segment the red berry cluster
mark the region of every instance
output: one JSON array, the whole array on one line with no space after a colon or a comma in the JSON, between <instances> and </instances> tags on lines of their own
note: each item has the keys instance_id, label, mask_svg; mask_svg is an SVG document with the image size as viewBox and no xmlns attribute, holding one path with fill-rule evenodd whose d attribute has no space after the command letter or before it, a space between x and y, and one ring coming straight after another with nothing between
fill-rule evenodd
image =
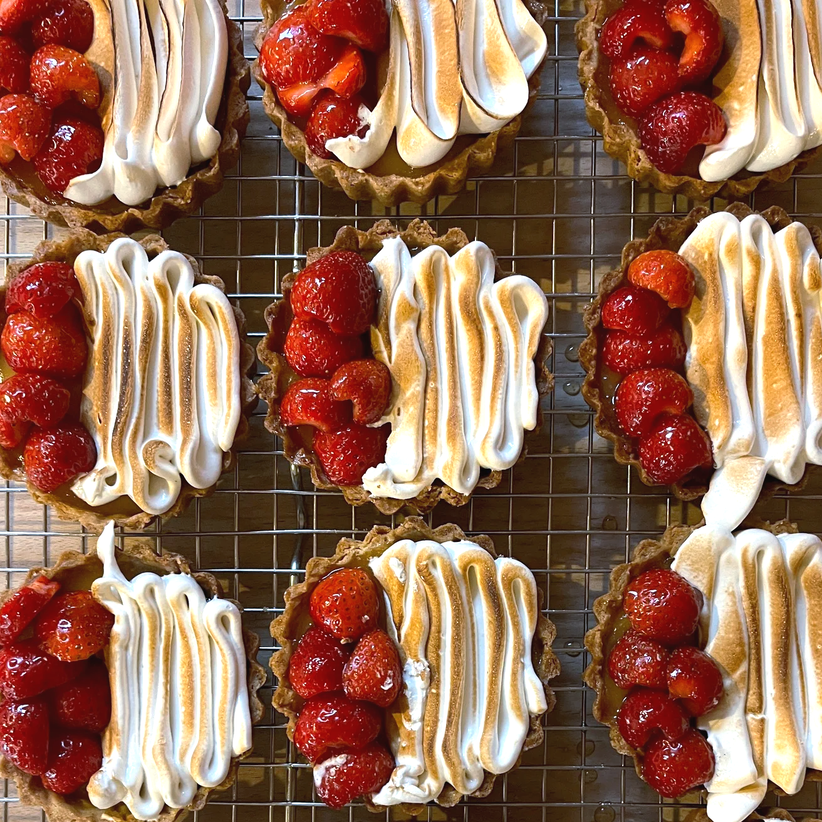
<instances>
[{"instance_id":1,"label":"red berry cluster","mask_svg":"<svg viewBox=\"0 0 822 822\"><path fill-rule=\"evenodd\" d=\"M97 454L92 438L71 410L71 383L84 372L88 353L85 331L76 301L82 295L72 267L65 263L46 262L31 266L14 277L8 288L5 305L7 318L0 337L0 347L7 364L17 373L0 383L0 447L10 450L22 447L23 463L27 478L41 491L49 493L93 468Z\"/></svg>"},{"instance_id":2,"label":"red berry cluster","mask_svg":"<svg viewBox=\"0 0 822 822\"><path fill-rule=\"evenodd\" d=\"M397 699L403 683L398 649L387 633L379 628L379 596L376 586L366 571L358 568L344 568L327 575L315 586L310 598L310 614L315 624L301 638L290 660L288 674L293 689L306 701L295 726L294 741L298 748L315 766L315 783L318 794L324 803L339 809L360 795L375 793L386 784L394 768L394 758L377 738L382 730L382 709L386 709Z\"/></svg>"},{"instance_id":3,"label":"red berry cluster","mask_svg":"<svg viewBox=\"0 0 822 822\"><path fill-rule=\"evenodd\" d=\"M95 170L102 158L104 138L96 112L101 100L101 88L96 72L83 53L88 50L94 36L94 19L92 10L86 0L5 0L0 7L0 87L8 93L0 99L0 163L9 164L18 156L27 162L33 162L35 172L42 183L53 192L62 194L72 179Z\"/></svg>"},{"instance_id":4,"label":"red berry cluster","mask_svg":"<svg viewBox=\"0 0 822 822\"><path fill-rule=\"evenodd\" d=\"M19 770L40 777L45 788L60 794L71 794L86 784L103 763L100 735L110 721L111 699L107 668L97 655L108 643L115 618L86 591L58 592L61 584L44 576L39 576L11 596L0 608L0 691L4 699L0 707L0 751Z\"/></svg>"},{"instance_id":5,"label":"red berry cluster","mask_svg":"<svg viewBox=\"0 0 822 822\"><path fill-rule=\"evenodd\" d=\"M640 142L651 161L660 171L673 174L680 172L691 150L699 145L714 145L724 138L727 126L722 110L704 94L692 89L703 85L715 68L723 49L724 37L720 16L709 0L629 0L607 19L600 32L601 51L610 59L610 87L615 102L625 114L638 120Z\"/></svg>"},{"instance_id":6,"label":"red berry cluster","mask_svg":"<svg viewBox=\"0 0 822 822\"><path fill-rule=\"evenodd\" d=\"M675 484L698 469L710 469L712 462L711 444L705 432L687 411L693 403L693 393L681 374L685 360L686 348L681 331L681 309L687 308L694 295L694 275L688 263L674 252L660 250L646 252L635 259L628 268L628 284L615 290L602 302L601 319L606 332L602 345L602 361L605 366L623 377L614 395L614 408L619 425L626 435L637 439L640 464L653 481L660 484Z\"/></svg>"},{"instance_id":7,"label":"red berry cluster","mask_svg":"<svg viewBox=\"0 0 822 822\"><path fill-rule=\"evenodd\" d=\"M360 109L365 103L362 93L368 77L365 53L379 53L386 48L389 20L383 0L309 0L279 19L267 34L260 51L260 67L264 78L276 91L279 101L287 113L304 125L307 145L316 156L328 159L333 155L325 146L329 139L354 135L363 136L367 128L360 115Z\"/></svg>"},{"instance_id":8,"label":"red berry cluster","mask_svg":"<svg viewBox=\"0 0 822 822\"><path fill-rule=\"evenodd\" d=\"M607 660L608 674L619 688L629 690L617 714L618 729L627 743L642 752L642 775L655 791L666 797L678 797L711 779L715 763L713 751L707 741L691 724L691 718L707 714L718 705L723 691L722 674L712 658L691 644L697 629L702 600L701 594L673 570L649 570L631 581L622 602L632 628L617 641Z\"/></svg>"},{"instance_id":9,"label":"red berry cluster","mask_svg":"<svg viewBox=\"0 0 822 822\"><path fill-rule=\"evenodd\" d=\"M369 427L379 422L387 406L391 390L391 375L386 366L376 360L363 358L368 344L363 337L369 329L376 311L377 289L372 271L363 258L352 252L342 251L329 254L304 269L295 280L290 296L290 305L294 316L285 339L284 354L288 363L301 378L292 383L283 397L280 408L280 422L289 427L310 426L314 429L312 446L328 479L338 486L359 486L366 470L384 459L387 437L387 427Z\"/></svg>"}]
</instances>

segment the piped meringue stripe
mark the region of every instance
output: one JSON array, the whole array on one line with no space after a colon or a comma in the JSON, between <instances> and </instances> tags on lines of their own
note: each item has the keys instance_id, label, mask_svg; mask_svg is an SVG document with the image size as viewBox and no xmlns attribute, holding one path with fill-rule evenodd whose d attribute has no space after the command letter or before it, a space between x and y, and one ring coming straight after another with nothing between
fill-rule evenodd
<instances>
[{"instance_id":1,"label":"piped meringue stripe","mask_svg":"<svg viewBox=\"0 0 822 822\"><path fill-rule=\"evenodd\" d=\"M807 768L818 768L822 755L820 742L822 730L822 646L820 642L822 595L822 543L816 536L805 534L775 535L755 528L735 535L723 528L707 526L695 531L679 549L672 567L704 593L701 631L707 638L706 650L722 668L725 688L721 702L714 711L697 720L699 727L706 731L716 757L715 775L708 785L707 815L716 822L740 822L755 810L765 797L769 780L791 796L802 788Z\"/></svg>"},{"instance_id":2,"label":"piped meringue stripe","mask_svg":"<svg viewBox=\"0 0 822 822\"><path fill-rule=\"evenodd\" d=\"M389 715L387 727L396 766L388 784L372 798L377 805L428 802L438 797L447 782L465 795L478 790L486 773L505 773L517 763L533 717L548 710L544 690L531 661L531 645L539 614L536 584L530 570L511 558L494 558L475 543L402 540L369 564L383 588L389 617L388 626L400 650L405 688L396 709Z\"/></svg>"},{"instance_id":3,"label":"piped meringue stripe","mask_svg":"<svg viewBox=\"0 0 822 822\"><path fill-rule=\"evenodd\" d=\"M106 252L86 251L76 259L75 270L83 293L85 316L92 342L81 411L82 420L97 444L98 458L94 469L74 482L72 491L91 506L101 506L127 495L145 512L160 515L171 508L179 496L184 481L194 488L207 488L216 483L222 471L225 455L232 447L241 414L240 379L240 341L234 313L224 293L211 284L195 284L194 270L185 256L169 250L150 260L140 244L126 237L113 242Z\"/></svg>"},{"instance_id":4,"label":"piped meringue stripe","mask_svg":"<svg viewBox=\"0 0 822 822\"><path fill-rule=\"evenodd\" d=\"M481 469L506 470L520 457L525 431L536 427L539 398L536 382L534 359L548 312L547 299L534 281L522 276L510 276L494 283L495 263L491 250L475 241L451 257L441 248L433 245L413 257L400 238L387 239L372 265L381 293L376 327L372 331L373 355L390 369L395 390L382 422L392 424L384 463L366 471L362 484L374 497L413 498L438 478L460 493L470 494L478 482Z\"/></svg>"},{"instance_id":5,"label":"piped meringue stripe","mask_svg":"<svg viewBox=\"0 0 822 822\"><path fill-rule=\"evenodd\" d=\"M137 820L155 820L165 807L184 808L192 801L199 786L210 788L220 785L227 776L232 759L250 749L252 728L246 679L246 665L240 612L231 602L216 598L207 601L201 588L191 575L142 573L130 581L122 574L115 557L113 523L109 523L97 543L97 554L103 563L103 575L92 583L92 594L114 615L115 621L106 655L112 694L112 719L103 737L103 766L88 782L89 799L96 808L107 809L123 801Z\"/></svg>"}]
</instances>

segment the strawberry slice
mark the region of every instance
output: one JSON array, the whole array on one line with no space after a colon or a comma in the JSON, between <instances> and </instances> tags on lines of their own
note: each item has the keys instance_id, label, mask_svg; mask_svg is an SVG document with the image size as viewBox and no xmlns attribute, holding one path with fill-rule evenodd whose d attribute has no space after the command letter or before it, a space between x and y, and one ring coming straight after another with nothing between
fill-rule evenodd
<instances>
[{"instance_id":1,"label":"strawberry slice","mask_svg":"<svg viewBox=\"0 0 822 822\"><path fill-rule=\"evenodd\" d=\"M396 699L402 687L402 670L398 652L394 643L385 631L378 629L363 636L359 641L351 657L346 664L343 673L343 686L345 694L351 699L367 701L384 708L390 706Z\"/></svg>"},{"instance_id":2,"label":"strawberry slice","mask_svg":"<svg viewBox=\"0 0 822 822\"><path fill-rule=\"evenodd\" d=\"M348 751L338 754L332 754L314 766L314 781L318 796L329 807L338 809L343 807L359 796L372 794L378 791L389 781L395 765L393 757L381 744L374 742L359 751Z\"/></svg>"},{"instance_id":3,"label":"strawberry slice","mask_svg":"<svg viewBox=\"0 0 822 822\"><path fill-rule=\"evenodd\" d=\"M0 751L20 770L27 774L40 775L46 770L49 750L49 714L46 702L35 699L19 702L7 700L0 704Z\"/></svg>"},{"instance_id":4,"label":"strawberry slice","mask_svg":"<svg viewBox=\"0 0 822 822\"><path fill-rule=\"evenodd\" d=\"M311 0L307 4L307 17L317 30L325 34L343 38L365 50L375 52L381 52L387 47L389 20L384 0Z\"/></svg>"},{"instance_id":5,"label":"strawberry slice","mask_svg":"<svg viewBox=\"0 0 822 822\"><path fill-rule=\"evenodd\" d=\"M15 641L53 597L60 588L60 584L40 574L17 591L0 607L0 645L5 646Z\"/></svg>"},{"instance_id":6,"label":"strawberry slice","mask_svg":"<svg viewBox=\"0 0 822 822\"><path fill-rule=\"evenodd\" d=\"M51 688L57 687L79 676L85 669L85 662L63 662L42 650L34 640L13 643L0 651L0 691L5 698L13 700L25 700L38 695Z\"/></svg>"},{"instance_id":7,"label":"strawberry slice","mask_svg":"<svg viewBox=\"0 0 822 822\"><path fill-rule=\"evenodd\" d=\"M108 644L115 617L94 599L93 595L88 591L72 591L56 596L41 613L35 624L35 635L44 650L63 661L70 662L87 659L101 650Z\"/></svg>"}]
</instances>

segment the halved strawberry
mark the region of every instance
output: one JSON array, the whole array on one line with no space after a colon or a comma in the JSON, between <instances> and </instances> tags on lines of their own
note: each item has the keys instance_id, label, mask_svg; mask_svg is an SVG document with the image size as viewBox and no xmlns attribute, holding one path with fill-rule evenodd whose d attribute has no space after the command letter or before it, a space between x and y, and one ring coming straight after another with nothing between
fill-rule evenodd
<instances>
[{"instance_id":1,"label":"halved strawberry","mask_svg":"<svg viewBox=\"0 0 822 822\"><path fill-rule=\"evenodd\" d=\"M44 650L63 661L70 662L88 659L107 645L114 622L114 616L98 602L89 591L71 591L56 596L40 614L35 624L35 635Z\"/></svg>"},{"instance_id":2,"label":"halved strawberry","mask_svg":"<svg viewBox=\"0 0 822 822\"><path fill-rule=\"evenodd\" d=\"M606 20L600 32L600 46L603 53L610 58L625 58L638 40L654 48L664 50L672 48L675 44L675 36L664 16L662 4L653 0L629 0Z\"/></svg>"},{"instance_id":3,"label":"halved strawberry","mask_svg":"<svg viewBox=\"0 0 822 822\"><path fill-rule=\"evenodd\" d=\"M40 574L17 591L0 607L0 646L5 646L15 641L53 597L61 587L59 583Z\"/></svg>"},{"instance_id":4,"label":"halved strawberry","mask_svg":"<svg viewBox=\"0 0 822 822\"><path fill-rule=\"evenodd\" d=\"M381 419L387 407L391 391L392 383L390 371L383 363L372 359L350 361L337 369L331 382L331 395L337 400L350 400L353 405L353 421L363 425L373 425Z\"/></svg>"},{"instance_id":5,"label":"halved strawberry","mask_svg":"<svg viewBox=\"0 0 822 822\"><path fill-rule=\"evenodd\" d=\"M610 70L610 86L615 101L622 111L629 116L637 118L654 103L677 90L680 84L677 58L672 53L645 46L637 45L624 57L612 59Z\"/></svg>"},{"instance_id":6,"label":"halved strawberry","mask_svg":"<svg viewBox=\"0 0 822 822\"><path fill-rule=\"evenodd\" d=\"M39 100L52 110L73 98L88 108L95 109L100 105L101 93L99 80L91 63L80 53L61 45L49 44L38 49L34 54L31 61L31 90Z\"/></svg>"},{"instance_id":7,"label":"halved strawberry","mask_svg":"<svg viewBox=\"0 0 822 822\"><path fill-rule=\"evenodd\" d=\"M10 94L0 98L0 163L9 164L18 153L22 159L30 162L40 150L48 136L51 123L51 113L48 108L27 94Z\"/></svg>"},{"instance_id":8,"label":"halved strawberry","mask_svg":"<svg viewBox=\"0 0 822 822\"><path fill-rule=\"evenodd\" d=\"M317 30L325 34L343 38L367 51L378 52L384 50L387 45L389 21L384 0L311 0L306 5L308 18Z\"/></svg>"},{"instance_id":9,"label":"halved strawberry","mask_svg":"<svg viewBox=\"0 0 822 822\"><path fill-rule=\"evenodd\" d=\"M306 142L313 153L318 157L328 159L333 156L327 146L328 140L350 136L364 136L368 129L368 124L362 118L361 111L364 105L362 98L357 94L347 99L329 90L324 90L316 99L308 119L305 131Z\"/></svg>"},{"instance_id":10,"label":"halved strawberry","mask_svg":"<svg viewBox=\"0 0 822 822\"><path fill-rule=\"evenodd\" d=\"M668 0L665 5L665 17L671 29L685 35L685 45L679 61L679 76L685 84L696 85L707 79L716 65L722 53L724 42L724 35L721 18L715 7L707 0Z\"/></svg>"}]
</instances>

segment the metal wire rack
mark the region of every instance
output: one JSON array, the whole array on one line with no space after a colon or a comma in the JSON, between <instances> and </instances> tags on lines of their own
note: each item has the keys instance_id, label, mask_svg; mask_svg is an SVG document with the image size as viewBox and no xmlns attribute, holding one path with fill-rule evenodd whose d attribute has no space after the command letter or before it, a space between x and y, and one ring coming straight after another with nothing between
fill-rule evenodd
<instances>
[{"instance_id":1,"label":"metal wire rack","mask_svg":"<svg viewBox=\"0 0 822 822\"><path fill-rule=\"evenodd\" d=\"M545 719L545 744L525 755L520 768L498 781L491 796L446 810L430 806L419 819L473 822L646 822L682 819L699 801L664 803L634 775L631 762L612 751L606 731L590 715L591 696L580 680L587 661L581 640L592 623L591 604L606 589L609 570L627 557L634 544L674 523L699 521L699 510L642 485L635 474L614 462L609 446L594 434L591 415L580 395L581 375L576 352L583 336L582 313L603 273L616 263L627 240L644 235L659 215L687 212L691 203L635 185L605 152L587 124L577 78L573 27L582 10L582 0L554 0L548 24L549 50L538 96L512 149L498 157L492 174L470 182L464 192L421 207L406 205L390 211L323 188L288 152L261 107L259 87L251 87L252 121L239 165L198 216L179 221L164 233L172 247L197 256L206 272L220 275L248 320L253 344L264 332L263 310L278 293L281 277L302 264L307 248L328 243L343 224L365 227L385 215L400 222L422 215L443 232L454 224L497 250L504 268L534 277L548 295L556 391L545 402L545 423L526 457L493 492L479 491L464 509L441 504L430 517L433 523L455 522L468 532L491 534L498 548L529 564L547 595L547 612L559 630L555 646L563 671L554 684L558 705ZM157 549L184 553L200 568L213 572L244 607L246 624L262 639L261 663L266 664L274 648L268 632L269 621L282 610L284 589L299 579L310 555L330 554L341 536L361 536L375 524L392 522L370 506L352 509L339 494L319 492L283 456L281 442L265 432L259 408L233 474L224 477L215 496L195 502L186 514L144 535ZM287 740L283 718L270 710L255 732L254 755L242 765L238 783L199 812L201 822L327 822L375 818L361 805L334 813L315 800L310 770ZM30 567L54 562L63 550L88 548L89 536L33 502L23 487L9 483L0 488L0 535L5 555L3 583L15 587ZM754 209L777 204L810 222L821 218L820 166L752 199ZM2 260L26 258L39 240L61 234L14 204L1 201ZM776 496L756 511L763 519L791 518L807 531L822 530L822 483L817 475L802 494ZM229 0L230 13L244 29L246 55L254 59L253 33L260 20L259 0ZM822 801L820 783L808 783L797 796L768 799L802 816L818 816ZM4 822L38 819L41 813L17 804L14 786L6 785L1 799ZM400 812L386 812L386 821L411 818ZM271 682L261 696L269 702Z\"/></svg>"}]
</instances>

